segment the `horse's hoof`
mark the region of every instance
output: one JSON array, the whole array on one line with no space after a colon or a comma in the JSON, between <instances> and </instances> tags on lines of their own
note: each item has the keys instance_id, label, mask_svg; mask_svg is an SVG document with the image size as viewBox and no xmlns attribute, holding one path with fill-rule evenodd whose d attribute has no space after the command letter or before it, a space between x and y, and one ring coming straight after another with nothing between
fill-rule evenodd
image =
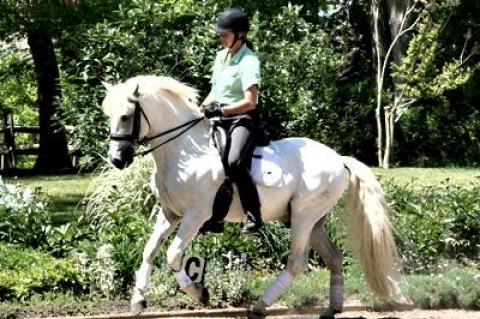
<instances>
[{"instance_id":1,"label":"horse's hoof","mask_svg":"<svg viewBox=\"0 0 480 319\"><path fill-rule=\"evenodd\" d=\"M208 306L209 304L210 295L208 289L202 287L201 296L200 294L199 302L204 306Z\"/></svg>"},{"instance_id":2,"label":"horse's hoof","mask_svg":"<svg viewBox=\"0 0 480 319\"><path fill-rule=\"evenodd\" d=\"M250 319L262 319L266 318L265 311L260 310L256 309L251 309L253 310L248 310L247 314L247 318Z\"/></svg>"},{"instance_id":3,"label":"horse's hoof","mask_svg":"<svg viewBox=\"0 0 480 319\"><path fill-rule=\"evenodd\" d=\"M146 300L144 299L131 303L130 314L132 316L137 316L139 315L146 310L147 306Z\"/></svg>"},{"instance_id":4,"label":"horse's hoof","mask_svg":"<svg viewBox=\"0 0 480 319\"><path fill-rule=\"evenodd\" d=\"M329 308L323 312L320 316L319 318L322 319L333 319L335 318L335 314L341 313L341 311L339 310L337 310Z\"/></svg>"}]
</instances>

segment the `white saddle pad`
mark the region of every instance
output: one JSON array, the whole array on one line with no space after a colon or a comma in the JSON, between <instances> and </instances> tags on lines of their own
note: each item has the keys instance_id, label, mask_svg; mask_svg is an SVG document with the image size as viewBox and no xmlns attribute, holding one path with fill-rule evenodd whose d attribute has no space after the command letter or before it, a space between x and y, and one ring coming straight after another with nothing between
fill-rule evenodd
<instances>
[{"instance_id":1,"label":"white saddle pad","mask_svg":"<svg viewBox=\"0 0 480 319\"><path fill-rule=\"evenodd\" d=\"M283 171L281 165L281 158L275 154L274 149L269 146L264 147L256 147L254 151L251 168L251 173L252 177L256 184L265 186L270 187L283 187L284 183L282 175L283 175Z\"/></svg>"}]
</instances>

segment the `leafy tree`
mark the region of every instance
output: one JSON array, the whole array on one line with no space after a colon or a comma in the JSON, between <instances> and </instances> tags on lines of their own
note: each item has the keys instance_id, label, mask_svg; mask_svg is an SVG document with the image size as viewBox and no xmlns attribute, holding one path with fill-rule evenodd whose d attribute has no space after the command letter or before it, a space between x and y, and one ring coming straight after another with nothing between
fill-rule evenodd
<instances>
[{"instance_id":1,"label":"leafy tree","mask_svg":"<svg viewBox=\"0 0 480 319\"><path fill-rule=\"evenodd\" d=\"M458 3L447 1L439 1L419 23L418 31L413 38L403 61L394 65L394 76L400 79L399 90L412 106L408 108L399 108L398 117L405 117L402 133L405 145L417 145L414 152L407 158L421 162L430 161L435 157L438 164L448 164L448 158L458 154L464 155L456 157L458 163L466 164L478 162L478 151L480 150L478 118L480 111L475 100L469 99L467 89L479 84L480 64L479 18L468 13L480 10L480 5L469 1Z\"/></svg>"},{"instance_id":2,"label":"leafy tree","mask_svg":"<svg viewBox=\"0 0 480 319\"><path fill-rule=\"evenodd\" d=\"M445 99L447 92L459 87L466 83L477 67L472 65L468 66L478 52L478 43L470 41L471 35L467 37L460 47L462 52L451 54L452 43L442 43L442 31L454 27L447 25L460 6L458 2L452 0L424 1L372 0L372 14L374 19L373 30L373 36L377 61L377 105L376 109L377 131L378 162L380 166L388 168L393 154L394 136L394 128L395 124L411 105L419 101L436 99L441 100ZM470 17L461 22L463 27L474 21ZM392 57L395 66L391 70L390 59ZM385 28L385 22L388 18L389 28ZM392 81L384 83L390 76ZM450 51L449 56L443 53ZM384 86L387 86L385 95ZM458 39L452 40L458 43Z\"/></svg>"},{"instance_id":3,"label":"leafy tree","mask_svg":"<svg viewBox=\"0 0 480 319\"><path fill-rule=\"evenodd\" d=\"M98 105L103 95L100 78L115 83L135 75L148 73L172 76L198 88L201 96L205 96L210 88L209 78L215 53L221 47L213 30L217 14L229 5L215 1L193 2L180 2L173 6L168 2L131 1L128 5L120 6L112 12L117 18L99 23L85 33L84 42L79 50L79 58L67 67L69 75L77 73L82 80L70 79L83 93L67 93L70 106L64 119L67 123L89 128L96 127L93 137L92 129L79 130L76 140L81 140L83 147L104 154L106 146L106 127L102 124L101 134L98 129L102 116ZM264 3L251 2L247 9L252 17L252 31L250 35L262 62L263 81L260 100L263 113L279 130L279 136L306 135L328 142L335 133L328 133L335 124L333 117L325 123L321 120L334 112L329 105L334 100L332 86L342 59L331 43L329 36L319 25L320 21L311 17L312 13L300 6L266 7ZM341 137L335 140L335 146L341 147ZM350 134L351 127L344 127L345 134ZM103 142L99 142L99 136L104 136ZM87 113L80 111L79 104ZM255 11L258 7L265 11Z\"/></svg>"},{"instance_id":4,"label":"leafy tree","mask_svg":"<svg viewBox=\"0 0 480 319\"><path fill-rule=\"evenodd\" d=\"M40 152L35 165L36 169L40 171L49 171L63 169L71 167L68 151L65 131L62 125L56 120L55 115L61 113L59 102L61 98L61 89L59 79L60 75L55 47L55 35L83 21L84 17L92 17L85 14L85 10L93 8L98 9L106 5L99 6L95 1L84 2L80 5L75 5L74 1L58 1L48 0L35 2L27 1L7 1L0 1L0 27L2 37L13 34L19 34L27 39L33 61L37 84L37 100L39 111L40 137Z\"/></svg>"}]
</instances>

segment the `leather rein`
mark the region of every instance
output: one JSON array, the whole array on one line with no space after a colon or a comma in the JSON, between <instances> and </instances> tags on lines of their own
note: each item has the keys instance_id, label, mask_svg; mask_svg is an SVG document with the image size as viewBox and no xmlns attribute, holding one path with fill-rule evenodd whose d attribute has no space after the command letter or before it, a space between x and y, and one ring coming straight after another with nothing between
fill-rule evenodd
<instances>
[{"instance_id":1,"label":"leather rein","mask_svg":"<svg viewBox=\"0 0 480 319\"><path fill-rule=\"evenodd\" d=\"M165 141L149 149L141 151L135 153L135 156L143 156L150 153L155 150L180 136L192 128L197 124L205 118L203 116L198 118L193 119L182 124L166 130L155 135L150 137L147 136L140 140L139 141L141 118L142 115L150 128L151 124L142 108L141 107L139 102L135 100L135 107L133 115L133 126L131 134L123 134L111 133L109 136L111 141L127 141L133 144L136 142L140 144L144 145L153 140L166 135L170 133L176 132L180 130L179 132Z\"/></svg>"}]
</instances>

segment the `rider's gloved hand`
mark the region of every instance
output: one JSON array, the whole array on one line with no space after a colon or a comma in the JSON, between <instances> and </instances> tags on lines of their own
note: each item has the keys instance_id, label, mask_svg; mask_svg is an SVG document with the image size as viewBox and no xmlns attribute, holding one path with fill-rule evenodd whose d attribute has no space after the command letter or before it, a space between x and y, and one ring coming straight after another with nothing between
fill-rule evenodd
<instances>
[{"instance_id":1,"label":"rider's gloved hand","mask_svg":"<svg viewBox=\"0 0 480 319\"><path fill-rule=\"evenodd\" d=\"M208 107L203 110L204 116L209 119L213 117L215 117L222 116L223 114L221 107L217 105L213 105Z\"/></svg>"}]
</instances>

